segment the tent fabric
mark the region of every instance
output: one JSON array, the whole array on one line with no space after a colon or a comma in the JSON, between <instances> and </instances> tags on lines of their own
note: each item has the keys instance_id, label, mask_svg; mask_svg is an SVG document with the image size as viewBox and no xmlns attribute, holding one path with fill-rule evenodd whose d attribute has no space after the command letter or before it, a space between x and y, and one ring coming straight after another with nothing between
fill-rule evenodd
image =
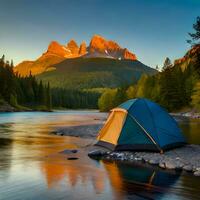
<instances>
[{"instance_id":1,"label":"tent fabric","mask_svg":"<svg viewBox=\"0 0 200 200\"><path fill-rule=\"evenodd\" d=\"M114 150L144 150L161 151L180 146L186 143L186 141L182 133L175 120L168 114L166 110L157 104L147 99L141 98L136 99L132 99L120 105L116 108L112 110L110 115L104 126L100 132L97 141L98 139L97 145L104 146Z\"/></svg>"},{"instance_id":2,"label":"tent fabric","mask_svg":"<svg viewBox=\"0 0 200 200\"><path fill-rule=\"evenodd\" d=\"M108 142L112 144L117 145L117 142L122 128L127 114L127 111L125 110L119 110L115 109L117 110L113 110L109 117L109 119L106 123L103 128L100 132L98 139L102 141Z\"/></svg>"}]
</instances>

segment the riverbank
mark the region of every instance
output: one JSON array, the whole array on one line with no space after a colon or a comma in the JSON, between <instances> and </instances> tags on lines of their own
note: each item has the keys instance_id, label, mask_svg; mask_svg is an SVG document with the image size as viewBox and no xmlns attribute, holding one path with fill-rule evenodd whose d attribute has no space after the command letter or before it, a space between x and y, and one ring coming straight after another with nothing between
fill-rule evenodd
<instances>
[{"instance_id":1,"label":"riverbank","mask_svg":"<svg viewBox=\"0 0 200 200\"><path fill-rule=\"evenodd\" d=\"M31 108L19 105L15 106L16 107L12 106L6 102L4 101L5 102L0 102L0 113L7 112L33 112L38 111L47 112L51 112L54 110L50 110L43 106L40 106Z\"/></svg>"},{"instance_id":2,"label":"riverbank","mask_svg":"<svg viewBox=\"0 0 200 200\"><path fill-rule=\"evenodd\" d=\"M194 145L190 144L180 148L173 149L169 151L164 152L164 154L149 152L131 152L125 151L117 152L106 149L96 146L90 146L89 151L89 156L95 159L111 160L123 162L142 162L147 163L154 166L157 166L163 169L184 171L193 173L196 176L200 176L200 145ZM70 136L86 138L93 138L94 140L93 144L95 144L95 139L99 131L103 125L103 118L101 119L95 119L91 120L92 124L85 124L77 126L69 126L56 129L53 133L57 135L66 136Z\"/></svg>"},{"instance_id":3,"label":"riverbank","mask_svg":"<svg viewBox=\"0 0 200 200\"><path fill-rule=\"evenodd\" d=\"M183 147L170 150L163 153L164 154L149 152L135 152L123 151L119 152L111 151L101 148L97 147L92 150L88 155L92 158L97 159L128 162L140 162L147 163L151 165L157 166L163 169L170 170L177 170L181 171L190 172L194 174L192 175L199 176L200 176L200 145L194 145L190 144L192 145L187 145Z\"/></svg>"},{"instance_id":4,"label":"riverbank","mask_svg":"<svg viewBox=\"0 0 200 200\"><path fill-rule=\"evenodd\" d=\"M185 112L181 112L173 113L169 113L174 117L181 117L195 119L200 119L200 113L199 113L192 111L187 111Z\"/></svg>"},{"instance_id":5,"label":"riverbank","mask_svg":"<svg viewBox=\"0 0 200 200\"><path fill-rule=\"evenodd\" d=\"M1 99L0 100L0 112L14 112L15 110L15 108L10 105L6 102Z\"/></svg>"}]
</instances>

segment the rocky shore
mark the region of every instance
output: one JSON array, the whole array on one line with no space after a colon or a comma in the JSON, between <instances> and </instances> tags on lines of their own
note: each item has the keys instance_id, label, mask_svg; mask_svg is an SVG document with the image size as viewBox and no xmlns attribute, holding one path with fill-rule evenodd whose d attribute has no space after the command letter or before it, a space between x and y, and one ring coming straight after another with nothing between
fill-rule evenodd
<instances>
[{"instance_id":1,"label":"rocky shore","mask_svg":"<svg viewBox=\"0 0 200 200\"><path fill-rule=\"evenodd\" d=\"M107 149L96 146L90 146L88 150L88 156L95 159L99 159L119 161L126 162L140 162L147 163L151 165L159 167L163 169L170 170L176 170L190 172L196 176L200 176L200 145L189 144L179 148L173 149L169 151L164 152L163 154L151 152L137 152L119 151L121 152L114 151L110 151ZM76 126L72 126L57 128L53 133L58 135L65 136L70 136L86 138L93 138L95 144L95 139L99 130L100 130L103 125L103 120L98 121L97 119L97 123L93 122L92 124L85 124Z\"/></svg>"},{"instance_id":2,"label":"rocky shore","mask_svg":"<svg viewBox=\"0 0 200 200\"><path fill-rule=\"evenodd\" d=\"M15 110L15 108L10 105L6 102L1 102L0 107L0 112L14 112Z\"/></svg>"},{"instance_id":3,"label":"rocky shore","mask_svg":"<svg viewBox=\"0 0 200 200\"><path fill-rule=\"evenodd\" d=\"M200 113L198 113L190 111L191 112L186 112L172 113L170 114L174 117L181 117L195 119L199 119L200 117Z\"/></svg>"},{"instance_id":4,"label":"rocky shore","mask_svg":"<svg viewBox=\"0 0 200 200\"><path fill-rule=\"evenodd\" d=\"M195 176L200 176L200 145L186 145L186 146L179 148L173 149L169 151L164 152L163 154L150 152L133 152L123 151L119 152L115 151L109 151L105 149L97 147L93 150L88 153L88 155L92 158L96 159L113 160L117 161L134 162L136 161L141 162L148 163L148 164L157 166L163 169L174 170L183 170L188 172L192 172Z\"/></svg>"}]
</instances>

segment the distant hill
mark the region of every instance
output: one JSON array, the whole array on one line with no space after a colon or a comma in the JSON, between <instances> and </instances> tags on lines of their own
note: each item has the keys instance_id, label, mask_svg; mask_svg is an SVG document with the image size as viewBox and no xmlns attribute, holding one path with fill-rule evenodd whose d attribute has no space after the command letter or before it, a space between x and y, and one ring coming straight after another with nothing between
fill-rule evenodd
<instances>
[{"instance_id":1,"label":"distant hill","mask_svg":"<svg viewBox=\"0 0 200 200\"><path fill-rule=\"evenodd\" d=\"M37 78L50 83L51 87L55 87L71 89L83 89L113 87L117 87L124 84L129 84L134 81L138 80L143 73L150 74L155 74L157 71L147 66L136 60L122 60L106 58L91 58L79 57L81 58L67 59L57 64L54 64L52 70L41 74L37 76Z\"/></svg>"}]
</instances>

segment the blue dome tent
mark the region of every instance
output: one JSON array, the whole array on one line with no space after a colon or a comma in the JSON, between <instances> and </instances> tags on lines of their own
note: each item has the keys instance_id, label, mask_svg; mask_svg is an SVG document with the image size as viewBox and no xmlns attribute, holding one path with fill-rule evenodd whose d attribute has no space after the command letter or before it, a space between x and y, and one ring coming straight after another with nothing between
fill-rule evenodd
<instances>
[{"instance_id":1,"label":"blue dome tent","mask_svg":"<svg viewBox=\"0 0 200 200\"><path fill-rule=\"evenodd\" d=\"M157 151L162 152L166 150L184 145L186 141L182 133L175 120L161 107L157 104L147 99L141 98L131 99L120 105L116 108L112 109L110 114L104 126L100 131L97 140L98 140L97 145L103 146L113 150L143 150Z\"/></svg>"}]
</instances>

